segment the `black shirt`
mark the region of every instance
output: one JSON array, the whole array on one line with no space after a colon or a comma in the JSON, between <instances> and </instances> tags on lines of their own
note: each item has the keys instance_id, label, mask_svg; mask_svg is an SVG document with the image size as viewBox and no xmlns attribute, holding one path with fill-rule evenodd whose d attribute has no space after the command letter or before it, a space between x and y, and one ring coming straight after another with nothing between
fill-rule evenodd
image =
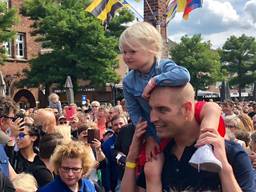
<instances>
[{"instance_id":1,"label":"black shirt","mask_svg":"<svg viewBox=\"0 0 256 192\"><path fill-rule=\"evenodd\" d=\"M221 184L220 179L217 173L202 171L198 172L198 170L193 167L189 164L189 161L196 149L193 145L185 148L180 160L177 159L176 156L171 153L172 147L176 144L173 139L167 146L164 151L165 159L164 165L162 173L162 183L164 191L170 191L170 189L174 189L176 191L181 191L185 190L194 191L204 191L208 190L215 191L221 191ZM240 145L230 141L226 141L225 143L228 160L232 167L237 181L240 186L244 192L254 192L256 188L254 180L254 175L252 167L249 159L247 154ZM145 188L145 176L143 171L138 180L138 185Z\"/></svg>"}]
</instances>

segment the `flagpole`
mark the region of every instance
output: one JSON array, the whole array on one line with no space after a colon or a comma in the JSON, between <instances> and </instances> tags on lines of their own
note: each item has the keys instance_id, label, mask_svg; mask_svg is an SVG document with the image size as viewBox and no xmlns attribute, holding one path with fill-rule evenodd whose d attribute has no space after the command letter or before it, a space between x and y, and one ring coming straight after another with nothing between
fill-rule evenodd
<instances>
[{"instance_id":1,"label":"flagpole","mask_svg":"<svg viewBox=\"0 0 256 192\"><path fill-rule=\"evenodd\" d=\"M125 6L124 2L130 5L128 6L139 16L143 19L145 18L133 7L130 3L125 0L122 2L123 1L118 1L121 3Z\"/></svg>"}]
</instances>

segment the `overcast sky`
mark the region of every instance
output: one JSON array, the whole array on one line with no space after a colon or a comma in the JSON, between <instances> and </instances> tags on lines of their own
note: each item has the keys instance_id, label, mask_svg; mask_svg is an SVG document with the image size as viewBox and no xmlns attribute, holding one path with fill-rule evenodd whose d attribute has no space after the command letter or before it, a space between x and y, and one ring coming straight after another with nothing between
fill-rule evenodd
<instances>
[{"instance_id":1,"label":"overcast sky","mask_svg":"<svg viewBox=\"0 0 256 192\"><path fill-rule=\"evenodd\" d=\"M184 21L182 18L182 13L177 13L174 19L169 22L168 27L168 38L174 41L179 42L181 37L186 34L190 36L194 34L202 34L203 39L207 41L210 40L214 48L222 47L223 43L232 35L239 36L243 34L250 36L256 37L256 0L203 0L203 7L193 10L191 13L188 21ZM143 3L134 3L134 0L126 0L131 3L134 8L143 14Z\"/></svg>"}]
</instances>

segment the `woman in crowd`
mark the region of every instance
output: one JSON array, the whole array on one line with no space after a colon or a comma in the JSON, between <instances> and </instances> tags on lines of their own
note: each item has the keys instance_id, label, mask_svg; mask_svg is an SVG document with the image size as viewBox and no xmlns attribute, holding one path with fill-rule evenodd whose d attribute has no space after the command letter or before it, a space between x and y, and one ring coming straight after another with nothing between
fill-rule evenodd
<instances>
[{"instance_id":1,"label":"woman in crowd","mask_svg":"<svg viewBox=\"0 0 256 192\"><path fill-rule=\"evenodd\" d=\"M38 130L34 126L29 124L25 124L21 130L19 132L16 138L16 143L19 151L15 151L13 146L9 147L6 147L6 151L10 162L17 174L28 170L30 166L44 165L42 161L39 157L36 152L36 147L38 143L39 139L39 134Z\"/></svg>"},{"instance_id":2,"label":"woman in crowd","mask_svg":"<svg viewBox=\"0 0 256 192\"><path fill-rule=\"evenodd\" d=\"M55 192L59 191L68 192L95 192L95 188L91 181L82 177L86 175L89 170L95 163L92 157L92 151L90 147L76 141L71 141L70 143L61 145L57 147L51 159L53 167L54 167L54 171L56 175L55 180L50 183L42 188L39 189L39 192Z\"/></svg>"}]
</instances>

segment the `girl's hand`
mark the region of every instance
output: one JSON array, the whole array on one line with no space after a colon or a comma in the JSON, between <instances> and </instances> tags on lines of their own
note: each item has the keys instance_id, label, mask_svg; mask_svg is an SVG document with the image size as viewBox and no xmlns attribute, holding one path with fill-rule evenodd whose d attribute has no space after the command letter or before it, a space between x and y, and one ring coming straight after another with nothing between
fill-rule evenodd
<instances>
[{"instance_id":1,"label":"girl's hand","mask_svg":"<svg viewBox=\"0 0 256 192\"><path fill-rule=\"evenodd\" d=\"M144 89L143 94L142 92L142 96L146 99L149 99L150 95L150 94L155 87L156 86L155 79L153 78L151 78L148 83Z\"/></svg>"},{"instance_id":2,"label":"girl's hand","mask_svg":"<svg viewBox=\"0 0 256 192\"><path fill-rule=\"evenodd\" d=\"M92 141L92 142L91 146L97 150L101 148L101 142L99 140L95 139Z\"/></svg>"},{"instance_id":3,"label":"girl's hand","mask_svg":"<svg viewBox=\"0 0 256 192\"><path fill-rule=\"evenodd\" d=\"M24 121L22 118L17 118L11 125L10 127L11 131L11 136L12 136L16 137L21 130L24 129L24 126L23 126L25 122Z\"/></svg>"}]
</instances>

